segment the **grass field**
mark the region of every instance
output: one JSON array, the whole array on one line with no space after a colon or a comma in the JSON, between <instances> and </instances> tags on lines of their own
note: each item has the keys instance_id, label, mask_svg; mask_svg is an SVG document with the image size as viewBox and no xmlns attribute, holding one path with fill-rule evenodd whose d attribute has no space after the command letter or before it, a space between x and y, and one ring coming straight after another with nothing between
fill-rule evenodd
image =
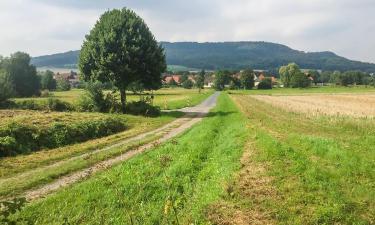
<instances>
[{"instance_id":1,"label":"grass field","mask_svg":"<svg viewBox=\"0 0 375 225\"><path fill-rule=\"evenodd\" d=\"M248 95L231 95L234 100L248 118L251 125L250 131L254 144L256 161L268 169L266 175L271 180L276 194L271 194L263 199L259 204L261 208L268 210L272 218L280 224L372 224L375 220L375 174L374 170L375 154L375 120L370 118L357 118L345 116L335 116L311 115L303 113L289 112L258 100ZM242 199L247 197L240 193L236 204L243 203ZM266 192L269 188L268 184L263 187ZM251 208L251 201L244 208ZM265 183L258 183L260 187Z\"/></svg>"},{"instance_id":2,"label":"grass field","mask_svg":"<svg viewBox=\"0 0 375 225\"><path fill-rule=\"evenodd\" d=\"M184 135L150 152L138 156L112 169L97 175L90 179L49 197L28 205L18 216L38 224L60 224L65 221L72 224L93 224L97 223L108 224L136 224L177 224L198 224L206 222L205 208L226 193L222 185L231 178L231 174L240 167L239 159L247 136L244 116L239 113L233 103L229 101L228 96L220 96L218 107L202 123L196 126Z\"/></svg>"},{"instance_id":3,"label":"grass field","mask_svg":"<svg viewBox=\"0 0 375 225\"><path fill-rule=\"evenodd\" d=\"M243 91L245 90L231 90L230 93L237 94L245 94L266 95L300 95L323 94L332 94L345 93L349 94L366 93L375 93L375 88L372 86L354 86L350 87L336 86L322 86L324 87L317 86L319 87L314 87L301 89L295 88L275 88L268 90L258 90L256 89Z\"/></svg>"},{"instance_id":4,"label":"grass field","mask_svg":"<svg viewBox=\"0 0 375 225\"><path fill-rule=\"evenodd\" d=\"M283 108L291 111L298 112L303 112L307 113L311 115L334 115L338 116L343 115L347 115L355 117L375 117L375 94L332 94L328 95L324 94L318 95L285 95L279 96L259 95L255 95L252 97L259 100L273 105L274 106Z\"/></svg>"},{"instance_id":5,"label":"grass field","mask_svg":"<svg viewBox=\"0 0 375 225\"><path fill-rule=\"evenodd\" d=\"M213 93L213 90L207 89L202 90L202 93L200 94L197 89L170 88L165 88L154 92L155 97L154 100L154 105L158 106L162 109L176 109L196 105ZM79 97L84 93L84 89L71 89L73 90L62 92L51 92L53 97L61 100L67 102L74 104L78 101ZM48 97L39 97L35 98L19 98L13 99L17 102L28 100L42 101L46 101ZM140 97L129 92L127 96L128 101L136 101L140 100Z\"/></svg>"},{"instance_id":6,"label":"grass field","mask_svg":"<svg viewBox=\"0 0 375 225\"><path fill-rule=\"evenodd\" d=\"M200 123L184 134L146 153L137 156L113 168L95 175L87 180L64 189L43 199L28 204L24 209L12 216L36 224L223 224L373 224L375 220L375 174L374 170L375 154L375 119L350 115L327 115L323 112L313 114L303 110L295 110L281 105L295 102L295 97L304 97L319 105L324 103L321 98L346 98L352 89L335 89L329 88L327 92L319 91L319 95L306 96L310 90L286 89L284 94L281 90L272 90L277 95L294 95L278 106L272 104L250 91L223 93L219 98L217 107ZM352 95L362 99L366 89L361 88ZM334 101L338 108L349 101L346 100ZM311 107L312 103L298 107ZM340 93L337 97L331 93ZM341 95L346 91L347 95Z\"/></svg>"}]
</instances>

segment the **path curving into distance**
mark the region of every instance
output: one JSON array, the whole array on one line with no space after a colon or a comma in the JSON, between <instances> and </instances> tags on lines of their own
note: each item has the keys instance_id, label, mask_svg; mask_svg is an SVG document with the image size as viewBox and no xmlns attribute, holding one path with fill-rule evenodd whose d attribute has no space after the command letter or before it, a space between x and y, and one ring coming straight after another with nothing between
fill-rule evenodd
<instances>
[{"instance_id":1,"label":"path curving into distance","mask_svg":"<svg viewBox=\"0 0 375 225\"><path fill-rule=\"evenodd\" d=\"M121 142L98 150L68 159L66 160L73 160L79 157L85 157L89 154L91 154L104 151L114 147L117 147L132 141L141 140L150 135L156 135L160 134L161 136L155 140L128 151L118 156L100 162L92 166L61 177L50 183L35 189L24 192L23 196L29 201L31 201L45 196L63 187L65 187L82 180L97 172L102 171L129 159L137 155L153 148L181 134L203 119L208 114L210 110L216 106L217 99L221 92L216 92L198 105L193 107L189 107L178 110L185 113L185 115L162 127L155 130L132 137ZM58 161L58 163L47 166L41 169L47 169L62 163ZM22 179L22 177L27 177L27 173L23 173L16 179Z\"/></svg>"}]
</instances>

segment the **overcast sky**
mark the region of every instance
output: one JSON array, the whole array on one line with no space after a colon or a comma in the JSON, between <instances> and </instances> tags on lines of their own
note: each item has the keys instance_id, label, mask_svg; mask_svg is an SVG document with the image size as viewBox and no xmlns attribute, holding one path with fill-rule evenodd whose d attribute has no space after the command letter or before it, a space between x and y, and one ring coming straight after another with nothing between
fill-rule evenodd
<instances>
[{"instance_id":1,"label":"overcast sky","mask_svg":"<svg viewBox=\"0 0 375 225\"><path fill-rule=\"evenodd\" d=\"M188 0L42 0L0 0L0 55L6 56L15 51L24 51L34 56L56 53L79 49L85 36L102 13L111 8L129 7L145 19L151 30L159 41L196 41L200 42L213 41L268 41L284 44L298 50L307 51L332 51L347 58L375 63L375 0Z\"/></svg>"}]
</instances>

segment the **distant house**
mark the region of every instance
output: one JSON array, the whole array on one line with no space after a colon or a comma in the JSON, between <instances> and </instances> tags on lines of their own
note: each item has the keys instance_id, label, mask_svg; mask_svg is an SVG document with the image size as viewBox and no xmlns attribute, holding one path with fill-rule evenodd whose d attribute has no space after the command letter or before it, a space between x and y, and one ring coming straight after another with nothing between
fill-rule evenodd
<instances>
[{"instance_id":1,"label":"distant house","mask_svg":"<svg viewBox=\"0 0 375 225\"><path fill-rule=\"evenodd\" d=\"M58 80L62 80L61 79L69 81L71 87L77 87L80 83L79 77L77 72L72 71L68 73L62 73L56 72L58 73L54 74L54 79Z\"/></svg>"},{"instance_id":2,"label":"distant house","mask_svg":"<svg viewBox=\"0 0 375 225\"><path fill-rule=\"evenodd\" d=\"M163 85L164 84L168 84L172 82L173 79L175 83L179 85L181 84L181 75L165 75L162 80Z\"/></svg>"},{"instance_id":3,"label":"distant house","mask_svg":"<svg viewBox=\"0 0 375 225\"><path fill-rule=\"evenodd\" d=\"M270 78L272 83L272 85L276 85L277 83L277 79L273 76L267 77L262 73L257 77L255 77L255 84L254 82L255 87L257 87L261 81L267 78Z\"/></svg>"}]
</instances>

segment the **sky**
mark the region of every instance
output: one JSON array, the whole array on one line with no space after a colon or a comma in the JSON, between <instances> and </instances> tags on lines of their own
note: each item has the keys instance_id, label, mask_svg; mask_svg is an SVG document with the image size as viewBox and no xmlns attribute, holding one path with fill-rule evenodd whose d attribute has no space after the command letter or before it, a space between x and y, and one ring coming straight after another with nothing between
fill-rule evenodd
<instances>
[{"instance_id":1,"label":"sky","mask_svg":"<svg viewBox=\"0 0 375 225\"><path fill-rule=\"evenodd\" d=\"M16 51L23 51L35 56L57 53L80 49L82 42L101 14L110 9L126 7L130 8L143 18L158 41L169 41L173 42L184 41L210 42L225 41L265 41L284 44L294 49L308 52L325 51L330 51L350 59L375 63L375 0L188 0L42 0L0 0L0 55L7 56Z\"/></svg>"}]
</instances>

